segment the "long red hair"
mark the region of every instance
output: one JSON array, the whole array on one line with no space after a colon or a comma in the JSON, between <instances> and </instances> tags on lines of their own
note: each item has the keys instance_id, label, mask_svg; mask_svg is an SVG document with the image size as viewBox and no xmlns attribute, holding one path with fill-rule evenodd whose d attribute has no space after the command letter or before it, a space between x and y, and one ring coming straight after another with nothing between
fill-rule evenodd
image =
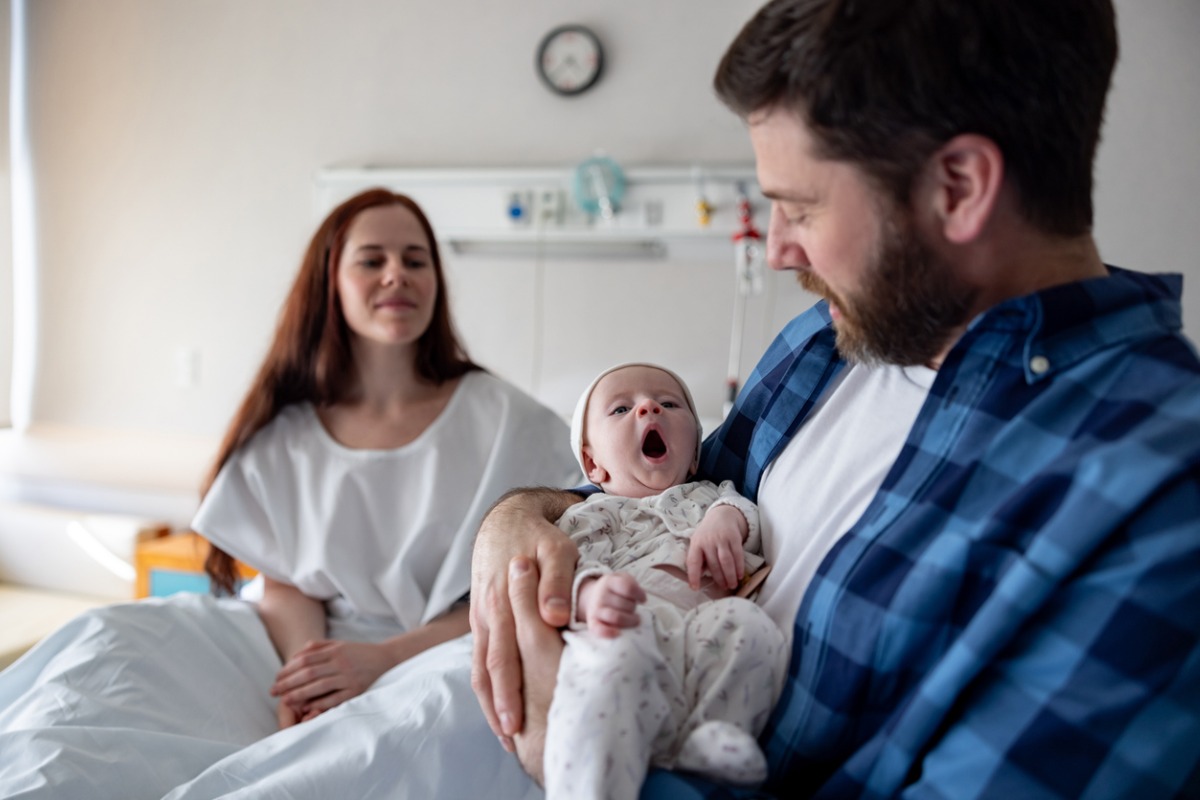
<instances>
[{"instance_id":1,"label":"long red hair","mask_svg":"<svg viewBox=\"0 0 1200 800\"><path fill-rule=\"evenodd\" d=\"M343 315L337 288L337 271L347 232L357 215L372 207L400 204L415 215L427 237L438 286L431 322L417 342L416 374L437 385L480 368L469 359L456 334L450 316L448 294L439 251L433 229L420 207L410 197L377 187L355 195L334 209L322 222L309 243L295 281L282 308L270 349L224 436L216 458L201 488L205 496L228 459L276 416L286 405L308 401L319 407L333 405L345 399L357 379L351 347L351 333ZM214 592L234 593L236 581L234 559L222 550L212 546L204 567L212 580Z\"/></svg>"}]
</instances>

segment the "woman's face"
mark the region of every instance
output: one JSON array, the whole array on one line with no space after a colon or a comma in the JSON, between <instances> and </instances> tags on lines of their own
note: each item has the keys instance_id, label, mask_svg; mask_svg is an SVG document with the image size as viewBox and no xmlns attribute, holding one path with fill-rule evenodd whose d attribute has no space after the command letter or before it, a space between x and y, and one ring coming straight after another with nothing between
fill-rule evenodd
<instances>
[{"instance_id":1,"label":"woman's face","mask_svg":"<svg viewBox=\"0 0 1200 800\"><path fill-rule=\"evenodd\" d=\"M386 205L369 208L361 212L350 225L338 263L337 286L342 312L351 331L362 339L387 345L412 345L427 330L432 318L439 287L430 244L416 216L402 205Z\"/></svg>"}]
</instances>

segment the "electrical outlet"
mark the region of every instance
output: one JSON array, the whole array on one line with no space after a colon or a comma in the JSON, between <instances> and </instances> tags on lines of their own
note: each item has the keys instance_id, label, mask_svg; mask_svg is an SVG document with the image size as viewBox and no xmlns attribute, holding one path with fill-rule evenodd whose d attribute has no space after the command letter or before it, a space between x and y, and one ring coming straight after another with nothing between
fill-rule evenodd
<instances>
[{"instance_id":1,"label":"electrical outlet","mask_svg":"<svg viewBox=\"0 0 1200 800\"><path fill-rule=\"evenodd\" d=\"M175 383L177 388L184 389L196 388L200 384L201 376L201 354L198 348L185 346L177 349L175 353Z\"/></svg>"},{"instance_id":2,"label":"electrical outlet","mask_svg":"<svg viewBox=\"0 0 1200 800\"><path fill-rule=\"evenodd\" d=\"M644 205L644 220L646 225L652 227L662 226L664 213L664 205L662 200L652 199L654 200L647 200Z\"/></svg>"},{"instance_id":3,"label":"electrical outlet","mask_svg":"<svg viewBox=\"0 0 1200 800\"><path fill-rule=\"evenodd\" d=\"M533 214L533 192L528 190L513 190L509 195L506 212L509 219L514 226L524 226L530 224Z\"/></svg>"},{"instance_id":4,"label":"electrical outlet","mask_svg":"<svg viewBox=\"0 0 1200 800\"><path fill-rule=\"evenodd\" d=\"M563 190L556 188L544 188L536 191L535 210L535 223L541 226L555 226L562 225L565 200Z\"/></svg>"}]
</instances>

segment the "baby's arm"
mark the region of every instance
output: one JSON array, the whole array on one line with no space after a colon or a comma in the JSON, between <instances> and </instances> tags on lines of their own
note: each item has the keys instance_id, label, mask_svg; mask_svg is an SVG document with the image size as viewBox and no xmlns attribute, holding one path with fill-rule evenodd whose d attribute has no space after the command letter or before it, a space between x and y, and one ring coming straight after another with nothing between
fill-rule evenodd
<instances>
[{"instance_id":1,"label":"baby's arm","mask_svg":"<svg viewBox=\"0 0 1200 800\"><path fill-rule=\"evenodd\" d=\"M744 576L743 542L748 531L748 524L742 513L733 506L721 505L709 509L692 535L687 554L688 580L692 589L698 589L705 570L709 573L718 587L732 591Z\"/></svg>"},{"instance_id":2,"label":"baby's arm","mask_svg":"<svg viewBox=\"0 0 1200 800\"><path fill-rule=\"evenodd\" d=\"M639 623L639 617L636 611L637 606L646 600L645 592L631 575L621 572L611 572L595 577L584 578L579 585L577 599L577 613L578 621L586 624L587 628L603 638L614 638L624 628L636 627Z\"/></svg>"},{"instance_id":3,"label":"baby's arm","mask_svg":"<svg viewBox=\"0 0 1200 800\"><path fill-rule=\"evenodd\" d=\"M729 482L723 482L719 488L720 496L708 509L692 534L687 556L688 582L693 589L698 589L705 570L709 573L718 587L730 591L735 590L745 575L744 549L757 549L759 540L757 507L753 503L737 494Z\"/></svg>"}]
</instances>

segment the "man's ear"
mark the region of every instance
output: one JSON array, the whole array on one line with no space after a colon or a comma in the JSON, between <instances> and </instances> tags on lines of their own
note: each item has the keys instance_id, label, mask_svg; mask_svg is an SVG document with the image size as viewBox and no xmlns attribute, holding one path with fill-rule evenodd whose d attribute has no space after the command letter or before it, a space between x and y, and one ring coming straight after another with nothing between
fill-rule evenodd
<instances>
[{"instance_id":1,"label":"man's ear","mask_svg":"<svg viewBox=\"0 0 1200 800\"><path fill-rule=\"evenodd\" d=\"M977 134L962 134L945 143L931 158L927 187L932 193L933 210L939 220L944 238L954 244L966 244L979 236L993 214L1004 178L1004 162L1002 152L993 140Z\"/></svg>"},{"instance_id":2,"label":"man's ear","mask_svg":"<svg viewBox=\"0 0 1200 800\"><path fill-rule=\"evenodd\" d=\"M592 455L589 447L586 445L581 449L582 461L585 475L592 484L599 486L606 482L609 478L605 469L598 465Z\"/></svg>"}]
</instances>

